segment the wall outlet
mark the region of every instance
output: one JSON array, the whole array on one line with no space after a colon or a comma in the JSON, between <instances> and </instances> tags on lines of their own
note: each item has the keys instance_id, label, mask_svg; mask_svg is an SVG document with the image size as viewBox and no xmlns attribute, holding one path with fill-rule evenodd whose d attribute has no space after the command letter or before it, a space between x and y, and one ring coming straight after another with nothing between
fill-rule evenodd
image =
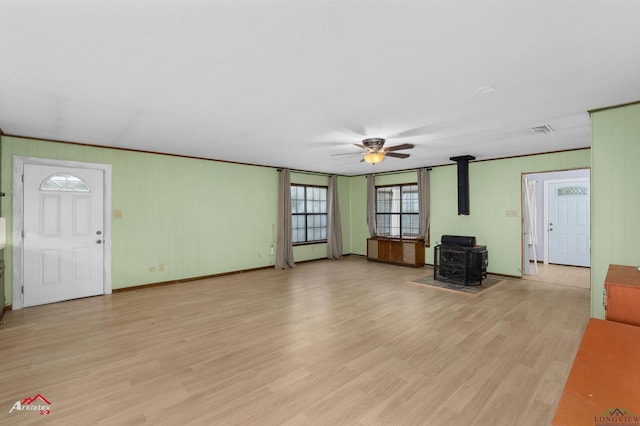
<instances>
[{"instance_id":1,"label":"wall outlet","mask_svg":"<svg viewBox=\"0 0 640 426\"><path fill-rule=\"evenodd\" d=\"M164 264L160 264L159 267L159 271L162 272L164 271Z\"/></svg>"},{"instance_id":2,"label":"wall outlet","mask_svg":"<svg viewBox=\"0 0 640 426\"><path fill-rule=\"evenodd\" d=\"M275 254L275 250L273 244L270 248L270 254L273 256Z\"/></svg>"},{"instance_id":3,"label":"wall outlet","mask_svg":"<svg viewBox=\"0 0 640 426\"><path fill-rule=\"evenodd\" d=\"M123 212L120 210L114 210L114 218L119 219L123 217Z\"/></svg>"},{"instance_id":4,"label":"wall outlet","mask_svg":"<svg viewBox=\"0 0 640 426\"><path fill-rule=\"evenodd\" d=\"M149 269L150 272L156 272L156 268L155 266L151 266Z\"/></svg>"},{"instance_id":5,"label":"wall outlet","mask_svg":"<svg viewBox=\"0 0 640 426\"><path fill-rule=\"evenodd\" d=\"M506 210L505 212L505 216L508 217L517 217L518 215L517 211L515 210Z\"/></svg>"}]
</instances>

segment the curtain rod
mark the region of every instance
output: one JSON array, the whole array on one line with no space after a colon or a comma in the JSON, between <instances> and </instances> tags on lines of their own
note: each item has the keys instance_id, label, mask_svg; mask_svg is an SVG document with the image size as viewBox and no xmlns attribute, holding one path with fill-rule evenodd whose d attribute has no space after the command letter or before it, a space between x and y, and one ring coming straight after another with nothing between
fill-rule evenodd
<instances>
[{"instance_id":1,"label":"curtain rod","mask_svg":"<svg viewBox=\"0 0 640 426\"><path fill-rule=\"evenodd\" d=\"M325 176L329 176L333 175L347 177L366 176L370 174L358 175L343 175L332 173L316 172L300 170L293 169L289 169L290 172L300 174L312 175ZM382 175L386 175L401 174L416 171L423 167L419 167L419 168L385 172L375 173L370 173L376 176ZM280 172L284 168L277 168L276 171ZM432 171L432 167L425 168L429 171Z\"/></svg>"},{"instance_id":2,"label":"curtain rod","mask_svg":"<svg viewBox=\"0 0 640 426\"><path fill-rule=\"evenodd\" d=\"M374 175L374 176L387 175L402 174L414 171L418 172L417 171L423 167L418 167L420 168L410 169L406 169L397 171L393 171L376 173L370 173ZM432 170L432 167L426 167L427 170L430 171Z\"/></svg>"},{"instance_id":3,"label":"curtain rod","mask_svg":"<svg viewBox=\"0 0 640 426\"><path fill-rule=\"evenodd\" d=\"M333 173L316 172L299 170L293 169L289 169L290 172L293 173L309 175L328 176L334 175L339 176L346 176ZM279 172L283 170L283 168L277 168L276 170Z\"/></svg>"}]
</instances>

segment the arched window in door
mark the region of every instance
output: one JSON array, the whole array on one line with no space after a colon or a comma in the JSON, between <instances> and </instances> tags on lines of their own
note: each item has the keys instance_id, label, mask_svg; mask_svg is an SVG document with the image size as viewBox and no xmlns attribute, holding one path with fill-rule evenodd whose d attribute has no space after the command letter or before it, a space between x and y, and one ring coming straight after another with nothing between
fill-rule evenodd
<instances>
[{"instance_id":1,"label":"arched window in door","mask_svg":"<svg viewBox=\"0 0 640 426\"><path fill-rule=\"evenodd\" d=\"M85 192L90 192L90 189L87 183L82 179L74 175L63 173L55 174L48 177L41 183L40 188L41 191L62 191Z\"/></svg>"}]
</instances>

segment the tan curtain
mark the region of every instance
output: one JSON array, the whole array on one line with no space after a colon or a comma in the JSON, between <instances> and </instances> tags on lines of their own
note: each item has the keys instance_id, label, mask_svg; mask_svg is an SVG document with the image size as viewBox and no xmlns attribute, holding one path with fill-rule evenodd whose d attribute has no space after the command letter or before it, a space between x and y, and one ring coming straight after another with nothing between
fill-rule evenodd
<instances>
[{"instance_id":1,"label":"tan curtain","mask_svg":"<svg viewBox=\"0 0 640 426\"><path fill-rule=\"evenodd\" d=\"M327 244L327 254L328 258L333 260L342 259L342 236L338 196L338 189L337 176L332 174L329 178L327 211L328 215Z\"/></svg>"},{"instance_id":2,"label":"tan curtain","mask_svg":"<svg viewBox=\"0 0 640 426\"><path fill-rule=\"evenodd\" d=\"M376 199L375 176L371 174L367 176L367 204L366 209L368 230L372 238L376 236Z\"/></svg>"},{"instance_id":3,"label":"tan curtain","mask_svg":"<svg viewBox=\"0 0 640 426\"><path fill-rule=\"evenodd\" d=\"M292 242L292 222L291 199L290 170L286 169L281 169L279 176L278 218L277 249L275 267L283 269L295 267Z\"/></svg>"},{"instance_id":4,"label":"tan curtain","mask_svg":"<svg viewBox=\"0 0 640 426\"><path fill-rule=\"evenodd\" d=\"M430 223L430 183L429 170L426 168L422 168L417 171L418 189L419 215L419 234L418 238L427 241Z\"/></svg>"}]
</instances>

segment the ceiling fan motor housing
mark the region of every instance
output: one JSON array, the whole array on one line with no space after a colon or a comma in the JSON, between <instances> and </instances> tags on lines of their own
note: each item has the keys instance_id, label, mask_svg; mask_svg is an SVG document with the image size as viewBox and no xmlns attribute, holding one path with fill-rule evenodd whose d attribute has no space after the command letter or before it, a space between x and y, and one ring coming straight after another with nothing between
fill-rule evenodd
<instances>
[{"instance_id":1,"label":"ceiling fan motor housing","mask_svg":"<svg viewBox=\"0 0 640 426\"><path fill-rule=\"evenodd\" d=\"M367 138L362 141L362 144L366 147L374 151L376 151L380 150L383 146L385 142L385 138Z\"/></svg>"}]
</instances>

